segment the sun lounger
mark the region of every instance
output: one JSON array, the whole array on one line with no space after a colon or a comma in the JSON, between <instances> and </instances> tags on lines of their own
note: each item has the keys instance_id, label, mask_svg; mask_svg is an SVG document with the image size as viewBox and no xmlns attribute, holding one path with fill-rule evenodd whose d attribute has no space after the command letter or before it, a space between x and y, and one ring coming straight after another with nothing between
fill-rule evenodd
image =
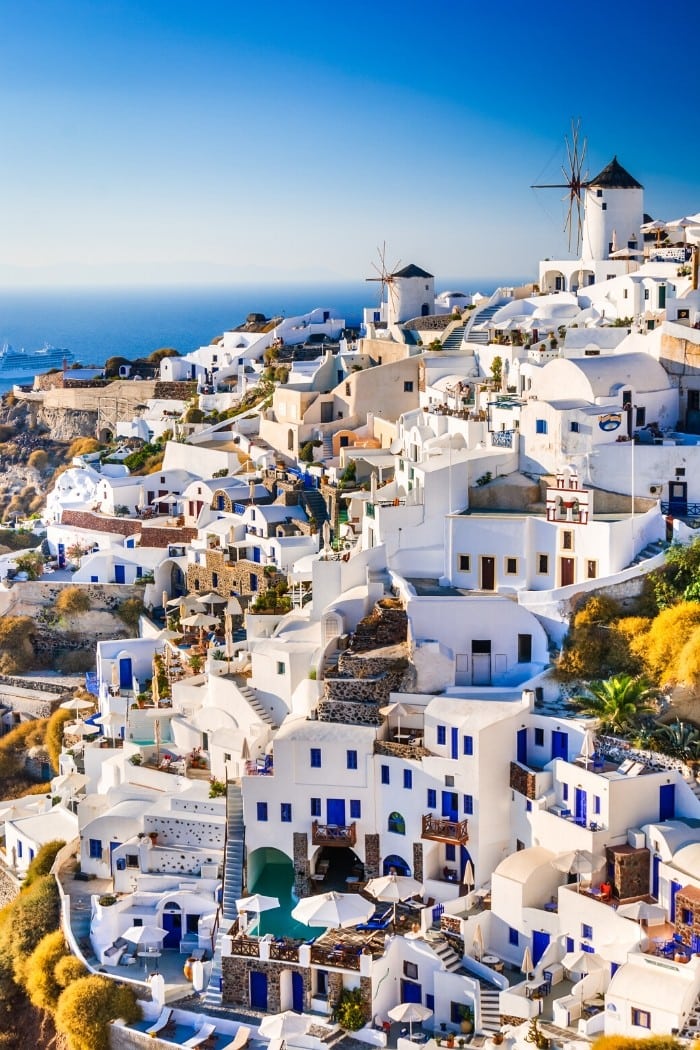
<instances>
[{"instance_id":1,"label":"sun lounger","mask_svg":"<svg viewBox=\"0 0 700 1050\"><path fill-rule=\"evenodd\" d=\"M122 938L118 938L111 946L103 950L102 955L101 962L103 965L118 966L128 946L128 942Z\"/></svg>"},{"instance_id":2,"label":"sun lounger","mask_svg":"<svg viewBox=\"0 0 700 1050\"><path fill-rule=\"evenodd\" d=\"M206 1022L196 1031L196 1033L181 1045L190 1048L194 1048L202 1046L211 1040L216 1033L216 1028L214 1024Z\"/></svg>"},{"instance_id":3,"label":"sun lounger","mask_svg":"<svg viewBox=\"0 0 700 1050\"><path fill-rule=\"evenodd\" d=\"M251 1031L249 1027L241 1025L238 1029L232 1041L223 1045L219 1050L242 1050L248 1043Z\"/></svg>"},{"instance_id":4,"label":"sun lounger","mask_svg":"<svg viewBox=\"0 0 700 1050\"><path fill-rule=\"evenodd\" d=\"M175 1026L172 1008L165 1007L154 1024L145 1030L145 1034L154 1037L159 1033L164 1032Z\"/></svg>"}]
</instances>

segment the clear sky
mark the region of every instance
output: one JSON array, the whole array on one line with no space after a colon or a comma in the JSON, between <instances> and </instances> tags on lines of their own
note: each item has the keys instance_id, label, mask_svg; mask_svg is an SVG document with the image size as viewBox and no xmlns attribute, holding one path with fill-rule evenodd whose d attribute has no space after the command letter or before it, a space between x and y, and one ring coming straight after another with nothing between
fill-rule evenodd
<instances>
[{"instance_id":1,"label":"clear sky","mask_svg":"<svg viewBox=\"0 0 700 1050\"><path fill-rule=\"evenodd\" d=\"M531 183L558 181L570 119L579 116L588 142L588 172L595 175L614 155L645 187L645 210L665 220L700 211L700 119L697 84L698 0L594 0L588 3L509 0L352 0L348 3L268 0L0 0L0 284L120 283L186 281L340 280L368 275L379 243L387 241L387 261L417 262L435 274L441 287L447 278L533 276L538 258L566 255L560 193L530 190Z\"/></svg>"}]
</instances>

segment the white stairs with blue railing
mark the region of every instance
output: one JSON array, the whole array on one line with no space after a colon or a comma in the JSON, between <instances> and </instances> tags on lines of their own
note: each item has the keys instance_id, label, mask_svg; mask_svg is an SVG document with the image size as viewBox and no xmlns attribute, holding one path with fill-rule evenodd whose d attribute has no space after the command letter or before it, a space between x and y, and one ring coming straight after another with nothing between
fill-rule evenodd
<instances>
[{"instance_id":1,"label":"white stairs with blue railing","mask_svg":"<svg viewBox=\"0 0 700 1050\"><path fill-rule=\"evenodd\" d=\"M224 862L223 892L220 923L215 946L209 982L203 998L205 1004L211 1006L221 1005L222 1000L221 985L222 970L221 961L221 945L223 937L237 917L236 900L242 896L243 882L244 839L243 804L240 782L229 782L227 786L227 838Z\"/></svg>"}]
</instances>

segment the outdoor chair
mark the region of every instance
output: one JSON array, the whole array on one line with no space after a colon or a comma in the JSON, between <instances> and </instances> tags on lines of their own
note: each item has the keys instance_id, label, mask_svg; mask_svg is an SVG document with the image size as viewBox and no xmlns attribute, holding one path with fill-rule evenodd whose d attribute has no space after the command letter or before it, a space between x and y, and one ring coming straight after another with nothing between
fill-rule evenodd
<instances>
[{"instance_id":1,"label":"outdoor chair","mask_svg":"<svg viewBox=\"0 0 700 1050\"><path fill-rule=\"evenodd\" d=\"M154 1037L160 1033L163 1033L175 1027L175 1022L173 1018L173 1008L165 1007L154 1024L145 1030L145 1034Z\"/></svg>"},{"instance_id":2,"label":"outdoor chair","mask_svg":"<svg viewBox=\"0 0 700 1050\"><path fill-rule=\"evenodd\" d=\"M216 1035L216 1028L214 1024L206 1022L195 1032L196 1033L181 1045L185 1047L192 1048L202 1047L208 1043L212 1043Z\"/></svg>"},{"instance_id":3,"label":"outdoor chair","mask_svg":"<svg viewBox=\"0 0 700 1050\"><path fill-rule=\"evenodd\" d=\"M245 1025L241 1025L236 1032L234 1038L230 1042L223 1045L219 1050L240 1050L248 1044L251 1032L251 1029Z\"/></svg>"}]
</instances>

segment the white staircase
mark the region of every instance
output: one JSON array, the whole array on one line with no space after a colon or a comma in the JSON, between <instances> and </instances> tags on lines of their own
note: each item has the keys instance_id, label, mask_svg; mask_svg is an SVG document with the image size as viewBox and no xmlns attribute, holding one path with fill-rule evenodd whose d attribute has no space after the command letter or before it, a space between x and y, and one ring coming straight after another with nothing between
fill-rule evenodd
<instances>
[{"instance_id":1,"label":"white staircase","mask_svg":"<svg viewBox=\"0 0 700 1050\"><path fill-rule=\"evenodd\" d=\"M457 350L461 345L467 323L466 320L464 323L456 325L442 342L442 350Z\"/></svg>"},{"instance_id":2,"label":"white staircase","mask_svg":"<svg viewBox=\"0 0 700 1050\"><path fill-rule=\"evenodd\" d=\"M499 989L492 985L484 981L480 980L480 1011L481 1017L480 1030L483 1032L493 1032L500 1031L501 1027L500 1020Z\"/></svg>"},{"instance_id":3,"label":"white staircase","mask_svg":"<svg viewBox=\"0 0 700 1050\"><path fill-rule=\"evenodd\" d=\"M203 998L204 1003L209 1006L218 1006L222 1003L221 986L222 969L221 964L221 939L228 931L237 916L235 901L242 896L243 880L244 840L243 805L240 782L229 782L227 786L227 837L224 864L223 894L220 925L215 946L209 982Z\"/></svg>"},{"instance_id":4,"label":"white staircase","mask_svg":"<svg viewBox=\"0 0 700 1050\"><path fill-rule=\"evenodd\" d=\"M271 714L263 707L258 698L255 690L246 683L246 680L239 677L236 682L239 692L262 722L275 729L279 728Z\"/></svg>"},{"instance_id":5,"label":"white staircase","mask_svg":"<svg viewBox=\"0 0 700 1050\"><path fill-rule=\"evenodd\" d=\"M457 971L461 966L461 959L452 948L447 940L443 938L431 941L431 947L442 963L442 969L452 972Z\"/></svg>"},{"instance_id":6,"label":"white staircase","mask_svg":"<svg viewBox=\"0 0 700 1050\"><path fill-rule=\"evenodd\" d=\"M500 298L485 307L474 312L468 323L466 337L469 342L483 345L487 345L489 340L488 333L488 323L494 315L504 304L507 300L504 298Z\"/></svg>"}]
</instances>

